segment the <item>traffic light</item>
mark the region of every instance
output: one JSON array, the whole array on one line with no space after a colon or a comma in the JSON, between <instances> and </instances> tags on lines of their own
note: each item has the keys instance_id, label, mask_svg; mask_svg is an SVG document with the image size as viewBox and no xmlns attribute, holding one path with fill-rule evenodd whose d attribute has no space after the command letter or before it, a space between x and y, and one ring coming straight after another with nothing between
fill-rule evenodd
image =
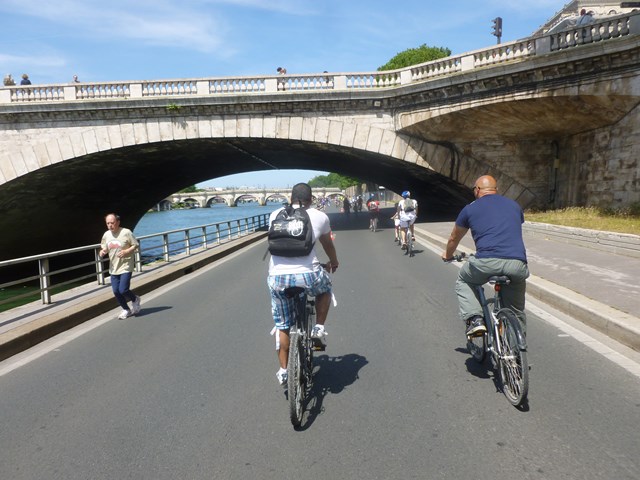
<instances>
[{"instance_id":1,"label":"traffic light","mask_svg":"<svg viewBox=\"0 0 640 480\"><path fill-rule=\"evenodd\" d=\"M492 20L493 24L493 28L492 35L498 37L498 43L500 40L501 35L502 37L502 18L500 17L496 17L496 18Z\"/></svg>"}]
</instances>

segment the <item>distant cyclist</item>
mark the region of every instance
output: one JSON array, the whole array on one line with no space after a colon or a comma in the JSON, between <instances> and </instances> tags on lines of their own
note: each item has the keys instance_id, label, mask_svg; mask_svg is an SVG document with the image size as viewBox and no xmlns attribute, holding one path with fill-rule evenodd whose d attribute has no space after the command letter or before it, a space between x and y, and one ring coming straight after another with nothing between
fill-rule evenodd
<instances>
[{"instance_id":1,"label":"distant cyclist","mask_svg":"<svg viewBox=\"0 0 640 480\"><path fill-rule=\"evenodd\" d=\"M322 339L326 336L325 323L331 301L331 279L320 263L314 246L309 255L296 257L272 255L269 267L268 284L270 291L273 317L277 331L276 343L280 368L276 375L280 385L287 385L287 366L289 350L289 332L295 300L285 297L284 290L294 286L305 287L310 295L315 295L317 322L311 333L311 338ZM326 214L314 208L310 208L312 203L312 189L307 183L299 183L293 187L291 195L291 205L295 208L303 207L308 213L312 228L314 242L319 241L329 259L328 269L332 272L336 270L339 264L331 233L330 221ZM271 225L282 210L278 209L270 215L269 224Z\"/></svg>"},{"instance_id":2,"label":"distant cyclist","mask_svg":"<svg viewBox=\"0 0 640 480\"><path fill-rule=\"evenodd\" d=\"M366 205L370 215L370 224L369 229L373 231L375 227L374 223L378 224L377 223L379 216L379 202L375 199L375 195L371 194L369 199L367 200Z\"/></svg>"},{"instance_id":3,"label":"distant cyclist","mask_svg":"<svg viewBox=\"0 0 640 480\"><path fill-rule=\"evenodd\" d=\"M414 231L414 225L418 212L418 202L410 197L410 192L405 190L402 194L403 199L398 204L397 210L401 237L402 248L406 250L407 242L406 234L408 228L413 240L415 240Z\"/></svg>"},{"instance_id":4,"label":"distant cyclist","mask_svg":"<svg viewBox=\"0 0 640 480\"><path fill-rule=\"evenodd\" d=\"M523 211L517 202L497 194L497 182L492 176L486 175L477 179L473 190L476 200L462 209L455 222L442 258L448 260L452 258L459 243L470 228L476 248L476 254L462 265L456 283L456 291L459 303L459 312L461 319L467 323L466 334L470 336L482 335L486 330L483 320L483 311L475 292L475 286L485 284L490 276L499 275L508 275L512 282L501 290L505 307L511 308L521 320L525 330L526 318L524 313L525 301L526 279L529 275L526 253L522 235Z\"/></svg>"}]
</instances>

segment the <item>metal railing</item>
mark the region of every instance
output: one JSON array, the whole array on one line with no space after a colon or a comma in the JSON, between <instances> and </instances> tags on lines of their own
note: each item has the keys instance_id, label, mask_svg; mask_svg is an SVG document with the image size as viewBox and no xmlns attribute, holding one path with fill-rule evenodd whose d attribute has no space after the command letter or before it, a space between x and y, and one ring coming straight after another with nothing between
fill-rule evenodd
<instances>
[{"instance_id":1,"label":"metal railing","mask_svg":"<svg viewBox=\"0 0 640 480\"><path fill-rule=\"evenodd\" d=\"M90 279L95 279L99 285L105 285L108 274L108 259L99 257L100 243L10 260L0 261L0 275L7 276L12 268L22 272L32 269L33 274L0 284L0 290L15 290L25 288L28 292L12 294L0 302L0 306L13 302L24 302L39 293L42 304L51 304L53 295ZM178 229L137 237L141 247L135 252L135 270L140 273L144 266L160 261L169 262L178 258L194 255L267 227L269 213L232 220ZM61 267L56 267L54 263L59 263Z\"/></svg>"}]
</instances>

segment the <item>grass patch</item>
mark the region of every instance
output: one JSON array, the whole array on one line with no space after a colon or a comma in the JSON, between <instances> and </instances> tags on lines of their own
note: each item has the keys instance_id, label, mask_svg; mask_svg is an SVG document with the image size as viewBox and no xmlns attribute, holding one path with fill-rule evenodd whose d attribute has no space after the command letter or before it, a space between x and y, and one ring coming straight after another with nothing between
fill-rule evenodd
<instances>
[{"instance_id":1,"label":"grass patch","mask_svg":"<svg viewBox=\"0 0 640 480\"><path fill-rule=\"evenodd\" d=\"M0 302L7 301L7 303L0 303L0 312L8 311L13 308L37 301L41 299L40 289L39 286L33 285L26 285L24 286L17 286L0 289ZM77 287L87 283L79 281L65 285L51 288L51 296ZM12 300L13 297L30 293L30 295Z\"/></svg>"},{"instance_id":2,"label":"grass patch","mask_svg":"<svg viewBox=\"0 0 640 480\"><path fill-rule=\"evenodd\" d=\"M527 210L525 213L525 221L547 223L556 225L574 227L613 232L640 235L640 204L635 204L628 208L619 210L604 209L593 207L571 207L557 210L539 211Z\"/></svg>"}]
</instances>

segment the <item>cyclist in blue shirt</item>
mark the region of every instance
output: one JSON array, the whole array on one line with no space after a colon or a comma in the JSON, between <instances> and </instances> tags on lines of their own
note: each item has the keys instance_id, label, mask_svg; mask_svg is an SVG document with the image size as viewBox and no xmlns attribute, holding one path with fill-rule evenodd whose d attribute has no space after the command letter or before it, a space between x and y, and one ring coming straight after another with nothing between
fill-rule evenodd
<instances>
[{"instance_id":1,"label":"cyclist in blue shirt","mask_svg":"<svg viewBox=\"0 0 640 480\"><path fill-rule=\"evenodd\" d=\"M524 330L526 326L526 318L524 313L526 285L526 279L529 275L526 253L522 235L523 212L518 203L497 193L497 182L492 176L486 175L477 179L474 186L475 201L463 208L456 220L445 250L442 255L443 259L450 260L463 237L470 228L476 248L476 254L465 263L460 270L456 285L460 317L467 323L466 334L470 336L482 335L486 330L483 320L482 308L475 294L475 286L485 284L489 277L496 275L508 275L511 280L510 285L503 287L502 292L505 307L511 308L521 321Z\"/></svg>"}]
</instances>

